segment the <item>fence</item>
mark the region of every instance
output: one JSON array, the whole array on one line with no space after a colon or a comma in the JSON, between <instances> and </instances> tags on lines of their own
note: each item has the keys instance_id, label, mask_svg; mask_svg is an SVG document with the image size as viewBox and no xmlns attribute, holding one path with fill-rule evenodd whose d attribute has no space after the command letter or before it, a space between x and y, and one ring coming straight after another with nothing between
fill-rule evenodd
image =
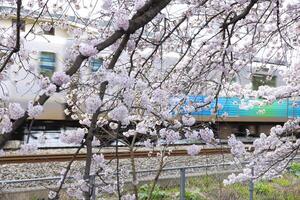
<instances>
[{"instance_id":1,"label":"fence","mask_svg":"<svg viewBox=\"0 0 300 200\"><path fill-rule=\"evenodd\" d=\"M223 167L232 165L232 163L218 163L216 164L210 164L193 166L181 167L164 168L163 167L162 172L166 172L175 171L179 172L180 176L175 178L178 179L179 177L180 193L180 200L185 200L186 192L186 183L187 175L186 171L192 169L201 169L206 168L204 169L215 167L223 166ZM18 180L4 180L0 181L0 185L7 184L11 184L24 183L42 181L57 181L61 179L61 177L45 177L43 178L26 179ZM253 200L254 184L252 178L249 182L249 200ZM144 173L158 172L154 169L152 170L144 170L136 171L137 174ZM96 199L95 187L91 188L92 200ZM91 180L93 187L95 184L96 176L92 174L91 179ZM300 157L297 157L293 159L299 161ZM221 173L227 173L230 171L226 170L228 171L222 171ZM73 177L67 177L67 179L73 179ZM252 168L252 176L254 172ZM215 173L220 173L220 172L215 171ZM246 164L245 162L241 164Z\"/></svg>"}]
</instances>

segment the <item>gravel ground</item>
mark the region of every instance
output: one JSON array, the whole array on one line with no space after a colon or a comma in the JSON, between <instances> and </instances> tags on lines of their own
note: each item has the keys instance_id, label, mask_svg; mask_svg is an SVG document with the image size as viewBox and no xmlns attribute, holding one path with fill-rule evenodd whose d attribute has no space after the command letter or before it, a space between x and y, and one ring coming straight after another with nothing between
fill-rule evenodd
<instances>
[{"instance_id":1,"label":"gravel ground","mask_svg":"<svg viewBox=\"0 0 300 200\"><path fill-rule=\"evenodd\" d=\"M0 169L0 180L12 180L27 179L47 177L53 177L60 176L61 171L68 165L68 162L50 162L48 163L32 163L14 164L10 164L2 165ZM188 156L169 157L165 160L166 164L164 168L181 167L210 164L217 163L221 164L231 162L233 157L228 154L226 155L195 156L194 157ZM0 184L0 190L14 189L18 188L39 187L46 187L54 184L58 181L36 181L34 182L24 183ZM148 158L137 158L135 159L137 171L142 170L151 170L156 169L159 163L159 157L150 157ZM76 172L82 172L84 168L84 161L75 161L72 165L71 174L76 174ZM148 179L154 176L155 172L144 172L142 173L138 173L138 180ZM129 159L120 160L120 164L121 168L130 169L131 164ZM214 170L211 168L203 168L199 169L191 169L187 170L187 173L193 173L209 171ZM174 171L170 171L162 172L161 176L179 175L179 170ZM113 169L117 165L114 159L110 164ZM45 150L40 152L41 154L48 153L53 153L52 149L51 152ZM55 150L55 153L60 152L66 153L66 151L59 150ZM220 166L218 169L226 170L228 167L224 167ZM15 152L7 152L7 155L15 154ZM68 153L73 152L75 150L67 150ZM214 167L215 169L218 167Z\"/></svg>"}]
</instances>

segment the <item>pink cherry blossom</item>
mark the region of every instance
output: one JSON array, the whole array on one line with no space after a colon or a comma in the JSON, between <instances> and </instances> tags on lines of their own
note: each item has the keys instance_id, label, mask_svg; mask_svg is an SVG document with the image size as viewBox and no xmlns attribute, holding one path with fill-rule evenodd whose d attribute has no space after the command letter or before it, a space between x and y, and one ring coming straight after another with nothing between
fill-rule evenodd
<instances>
[{"instance_id":1,"label":"pink cherry blossom","mask_svg":"<svg viewBox=\"0 0 300 200\"><path fill-rule=\"evenodd\" d=\"M54 73L51 79L53 82L55 84L59 86L63 86L61 85L66 84L70 81L70 77L68 74L67 76L65 72L54 72Z\"/></svg>"},{"instance_id":2,"label":"pink cherry blossom","mask_svg":"<svg viewBox=\"0 0 300 200\"><path fill-rule=\"evenodd\" d=\"M91 114L95 113L98 108L100 107L102 102L101 101L99 97L100 96L94 95L92 95L86 99L85 102L86 109L86 113Z\"/></svg>"},{"instance_id":3,"label":"pink cherry blossom","mask_svg":"<svg viewBox=\"0 0 300 200\"><path fill-rule=\"evenodd\" d=\"M194 156L198 155L201 149L201 147L197 145L194 144L187 147L187 153L192 156Z\"/></svg>"},{"instance_id":4,"label":"pink cherry blossom","mask_svg":"<svg viewBox=\"0 0 300 200\"><path fill-rule=\"evenodd\" d=\"M76 129L78 130L68 130L63 133L60 135L60 139L63 143L70 144L79 144L81 143L83 139L85 134L85 130L81 128Z\"/></svg>"},{"instance_id":5,"label":"pink cherry blossom","mask_svg":"<svg viewBox=\"0 0 300 200\"><path fill-rule=\"evenodd\" d=\"M39 116L43 111L43 106L39 105L33 105L32 102L29 102L28 105L28 109L27 111L29 116L33 118L35 118Z\"/></svg>"},{"instance_id":6,"label":"pink cherry blossom","mask_svg":"<svg viewBox=\"0 0 300 200\"><path fill-rule=\"evenodd\" d=\"M96 55L98 52L97 48L96 48L92 45L85 43L81 43L79 47L79 52L84 56L88 57Z\"/></svg>"},{"instance_id":7,"label":"pink cherry blossom","mask_svg":"<svg viewBox=\"0 0 300 200\"><path fill-rule=\"evenodd\" d=\"M19 103L10 103L9 106L9 114L10 118L15 120L20 118L24 115L25 111L21 106Z\"/></svg>"}]
</instances>

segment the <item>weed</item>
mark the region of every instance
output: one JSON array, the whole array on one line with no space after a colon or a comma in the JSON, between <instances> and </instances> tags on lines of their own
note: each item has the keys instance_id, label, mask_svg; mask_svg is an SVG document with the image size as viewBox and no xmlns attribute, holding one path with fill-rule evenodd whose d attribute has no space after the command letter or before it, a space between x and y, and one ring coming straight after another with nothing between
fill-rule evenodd
<instances>
[{"instance_id":1,"label":"weed","mask_svg":"<svg viewBox=\"0 0 300 200\"><path fill-rule=\"evenodd\" d=\"M162 189L158 186L155 186L155 187L152 193L152 200L161 200L165 198L166 196L167 198L167 193L165 191L161 190ZM139 196L141 200L144 200L148 198L149 191L151 186L149 185L143 185L142 187L141 185L139 192Z\"/></svg>"},{"instance_id":2,"label":"weed","mask_svg":"<svg viewBox=\"0 0 300 200\"><path fill-rule=\"evenodd\" d=\"M200 194L194 191L186 191L185 195L185 199L188 200L199 200L203 199L200 195Z\"/></svg>"},{"instance_id":3,"label":"weed","mask_svg":"<svg viewBox=\"0 0 300 200\"><path fill-rule=\"evenodd\" d=\"M257 184L256 182L254 189L256 193L257 194L268 195L272 194L275 190L271 184L264 182L258 182Z\"/></svg>"},{"instance_id":4,"label":"weed","mask_svg":"<svg viewBox=\"0 0 300 200\"><path fill-rule=\"evenodd\" d=\"M292 184L290 180L282 178L278 178L271 181L273 182L279 185L279 186L286 187L290 186Z\"/></svg>"}]
</instances>

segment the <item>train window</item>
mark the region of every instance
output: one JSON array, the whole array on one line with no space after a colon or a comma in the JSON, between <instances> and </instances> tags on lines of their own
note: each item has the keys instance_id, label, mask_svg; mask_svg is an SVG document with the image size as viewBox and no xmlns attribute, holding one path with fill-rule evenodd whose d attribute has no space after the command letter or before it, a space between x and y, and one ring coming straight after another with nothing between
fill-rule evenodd
<instances>
[{"instance_id":1,"label":"train window","mask_svg":"<svg viewBox=\"0 0 300 200\"><path fill-rule=\"evenodd\" d=\"M98 71L99 67L100 69L103 64L103 59L99 58L101 59L93 59L95 58L91 59L90 63L88 64L90 64L90 68L92 72L94 72Z\"/></svg>"},{"instance_id":2,"label":"train window","mask_svg":"<svg viewBox=\"0 0 300 200\"><path fill-rule=\"evenodd\" d=\"M272 76L260 74L256 74L252 76L252 89L254 90L258 90L259 86L266 85L272 87L276 87L276 76Z\"/></svg>"},{"instance_id":3,"label":"train window","mask_svg":"<svg viewBox=\"0 0 300 200\"><path fill-rule=\"evenodd\" d=\"M56 57L55 53L47 52L41 52L40 57L40 73L45 76L51 77L55 70Z\"/></svg>"},{"instance_id":4,"label":"train window","mask_svg":"<svg viewBox=\"0 0 300 200\"><path fill-rule=\"evenodd\" d=\"M25 31L25 21L24 20L20 20L21 25L20 28L21 31ZM17 22L17 20L15 19L12 20L12 25L15 26L16 26Z\"/></svg>"},{"instance_id":5,"label":"train window","mask_svg":"<svg viewBox=\"0 0 300 200\"><path fill-rule=\"evenodd\" d=\"M43 30L43 33L47 35L55 35L55 29L56 28L52 27L48 30Z\"/></svg>"},{"instance_id":6,"label":"train window","mask_svg":"<svg viewBox=\"0 0 300 200\"><path fill-rule=\"evenodd\" d=\"M248 129L248 126L247 125L239 124L232 124L231 126L230 124L231 130L231 134L232 132L235 136L239 137L243 137L246 136L246 131L247 133L246 129Z\"/></svg>"}]
</instances>

